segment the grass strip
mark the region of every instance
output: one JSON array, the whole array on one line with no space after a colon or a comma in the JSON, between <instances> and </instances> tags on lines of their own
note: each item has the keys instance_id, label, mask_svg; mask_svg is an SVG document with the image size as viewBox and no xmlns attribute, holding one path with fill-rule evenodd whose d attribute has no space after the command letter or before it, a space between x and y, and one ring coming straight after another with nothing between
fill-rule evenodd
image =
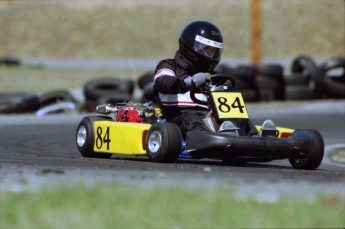
<instances>
[{"instance_id":1,"label":"grass strip","mask_svg":"<svg viewBox=\"0 0 345 229\"><path fill-rule=\"evenodd\" d=\"M82 88L87 81L94 79L105 77L112 77L122 79L128 79L137 80L140 75L147 71L134 69L130 70L102 69L63 69L47 68L13 67L0 67L0 92L26 91L35 92L48 92L53 90Z\"/></svg>"},{"instance_id":2,"label":"grass strip","mask_svg":"<svg viewBox=\"0 0 345 229\"><path fill-rule=\"evenodd\" d=\"M78 185L74 187L61 187L57 189L43 190L35 192L26 191L15 193L7 191L0 191L0 228L268 228L341 228L345 226L345 200L337 196L320 197L313 202L308 202L294 198L286 198L273 203L259 202L252 198L238 198L230 188L218 188L194 189L174 186L170 187L156 187L148 188L126 187L118 185L103 185L88 187Z\"/></svg>"}]
</instances>

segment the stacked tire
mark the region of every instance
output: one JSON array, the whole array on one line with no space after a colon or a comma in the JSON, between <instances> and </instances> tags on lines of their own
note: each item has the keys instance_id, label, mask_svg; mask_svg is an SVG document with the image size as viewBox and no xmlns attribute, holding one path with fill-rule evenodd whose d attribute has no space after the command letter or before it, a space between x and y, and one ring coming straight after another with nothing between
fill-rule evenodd
<instances>
[{"instance_id":1,"label":"stacked tire","mask_svg":"<svg viewBox=\"0 0 345 229\"><path fill-rule=\"evenodd\" d=\"M223 64L217 67L216 71L232 75L236 80L236 89L242 92L244 99L248 102L264 101L283 100L307 100L329 98L345 98L345 56L337 57L333 57L325 61L321 65L317 65L313 58L308 55L300 55L293 59L289 70L289 75L284 75L284 70L282 66L277 64L253 65L240 65L236 67L229 67Z\"/></svg>"},{"instance_id":2,"label":"stacked tire","mask_svg":"<svg viewBox=\"0 0 345 229\"><path fill-rule=\"evenodd\" d=\"M157 103L158 100L157 99L154 93L153 82L154 73L153 71L149 71L139 76L137 83L141 93L141 97L140 102L144 103L150 101L154 102L152 103Z\"/></svg>"},{"instance_id":3,"label":"stacked tire","mask_svg":"<svg viewBox=\"0 0 345 229\"><path fill-rule=\"evenodd\" d=\"M248 102L268 101L277 100L283 100L285 97L285 82L283 76L283 67L280 65L271 64L269 65L240 65L236 67L229 67L225 65L221 65L215 70L218 72L229 74L235 78L236 82L236 89L242 92L243 98Z\"/></svg>"},{"instance_id":4,"label":"stacked tire","mask_svg":"<svg viewBox=\"0 0 345 229\"><path fill-rule=\"evenodd\" d=\"M39 105L39 109L36 111L36 115L41 116L49 114L72 112L79 111L81 107L81 103L72 95L72 93L67 90L55 90L53 91L47 92L40 95L38 101Z\"/></svg>"},{"instance_id":5,"label":"stacked tire","mask_svg":"<svg viewBox=\"0 0 345 229\"><path fill-rule=\"evenodd\" d=\"M39 116L54 113L60 113L65 112L68 110L78 110L80 104L69 91L65 90L59 90L45 93L38 95L33 93L27 92L0 93L0 114L8 114L31 113L36 112Z\"/></svg>"},{"instance_id":6,"label":"stacked tire","mask_svg":"<svg viewBox=\"0 0 345 229\"><path fill-rule=\"evenodd\" d=\"M11 93L0 93L0 114L4 114L23 113L27 113L35 111L39 108L39 97L35 94L27 92L13 92Z\"/></svg>"},{"instance_id":7,"label":"stacked tire","mask_svg":"<svg viewBox=\"0 0 345 229\"><path fill-rule=\"evenodd\" d=\"M258 87L255 78L257 74L257 68L256 66L248 65L240 65L236 67L232 67L222 64L224 65L219 65L215 71L219 73L223 73L231 75L235 80L235 87L237 90L242 92L242 95L245 101L250 102L256 102L260 100L260 96Z\"/></svg>"},{"instance_id":8,"label":"stacked tire","mask_svg":"<svg viewBox=\"0 0 345 229\"><path fill-rule=\"evenodd\" d=\"M283 75L283 68L281 65L275 64L267 64L263 65L257 65L257 74L255 78L260 94L260 100L263 101L284 100L285 98L285 81Z\"/></svg>"},{"instance_id":9,"label":"stacked tire","mask_svg":"<svg viewBox=\"0 0 345 229\"><path fill-rule=\"evenodd\" d=\"M0 57L0 67L1 65L10 66L20 66L21 64L21 60L18 58L14 56L2 56L4 57Z\"/></svg>"},{"instance_id":10,"label":"stacked tire","mask_svg":"<svg viewBox=\"0 0 345 229\"><path fill-rule=\"evenodd\" d=\"M97 105L104 104L114 104L130 100L132 96L134 88L134 84L133 80L121 79L110 77L102 77L92 80L88 81L84 86L83 91L84 91L85 99L84 109L89 112L94 112Z\"/></svg>"},{"instance_id":11,"label":"stacked tire","mask_svg":"<svg viewBox=\"0 0 345 229\"><path fill-rule=\"evenodd\" d=\"M324 85L325 95L329 98L345 98L345 56L343 57L334 57L324 62L321 66L321 71L324 77Z\"/></svg>"},{"instance_id":12,"label":"stacked tire","mask_svg":"<svg viewBox=\"0 0 345 229\"><path fill-rule=\"evenodd\" d=\"M286 100L303 100L318 99L323 97L324 91L324 78L322 73L319 68L315 62L310 56L306 55L301 55L296 58L292 61L291 70L291 75L285 76L286 89L285 87L286 95Z\"/></svg>"}]
</instances>

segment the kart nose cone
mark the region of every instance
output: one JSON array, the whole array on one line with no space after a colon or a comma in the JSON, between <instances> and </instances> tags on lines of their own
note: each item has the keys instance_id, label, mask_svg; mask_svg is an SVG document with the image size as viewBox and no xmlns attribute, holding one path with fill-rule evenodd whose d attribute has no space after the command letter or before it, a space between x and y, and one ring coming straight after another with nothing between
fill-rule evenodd
<instances>
[{"instance_id":1,"label":"kart nose cone","mask_svg":"<svg viewBox=\"0 0 345 229\"><path fill-rule=\"evenodd\" d=\"M150 135L148 141L148 146L149 150L153 153L157 153L161 146L162 142L162 138L161 133L157 131L153 131Z\"/></svg>"},{"instance_id":2,"label":"kart nose cone","mask_svg":"<svg viewBox=\"0 0 345 229\"><path fill-rule=\"evenodd\" d=\"M80 126L77 133L77 143L79 147L83 147L86 141L87 135L86 128L84 126Z\"/></svg>"}]
</instances>

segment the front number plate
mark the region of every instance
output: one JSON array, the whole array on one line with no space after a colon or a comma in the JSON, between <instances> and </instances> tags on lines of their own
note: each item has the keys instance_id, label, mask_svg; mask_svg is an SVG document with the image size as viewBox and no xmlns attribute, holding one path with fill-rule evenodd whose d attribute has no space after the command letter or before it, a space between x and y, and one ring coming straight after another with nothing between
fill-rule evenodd
<instances>
[{"instance_id":1,"label":"front number plate","mask_svg":"<svg viewBox=\"0 0 345 229\"><path fill-rule=\"evenodd\" d=\"M247 110L242 96L241 93L237 92L213 92L212 95L215 107L219 118L222 119L240 118L247 119L249 118Z\"/></svg>"}]
</instances>

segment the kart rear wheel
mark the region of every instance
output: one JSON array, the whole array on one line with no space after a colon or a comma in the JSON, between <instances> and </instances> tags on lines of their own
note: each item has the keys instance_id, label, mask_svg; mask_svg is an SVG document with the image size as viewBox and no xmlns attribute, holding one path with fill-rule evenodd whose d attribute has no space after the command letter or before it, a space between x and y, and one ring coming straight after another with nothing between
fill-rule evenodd
<instances>
[{"instance_id":1,"label":"kart rear wheel","mask_svg":"<svg viewBox=\"0 0 345 229\"><path fill-rule=\"evenodd\" d=\"M309 155L305 158L298 159L294 158L289 158L289 161L292 166L297 169L313 170L317 168L318 168L322 161L324 153L324 143L323 139L321 135L318 131L314 130L296 130L300 133L301 133L310 137L310 146ZM294 133L292 136L293 137Z\"/></svg>"},{"instance_id":2,"label":"kart rear wheel","mask_svg":"<svg viewBox=\"0 0 345 229\"><path fill-rule=\"evenodd\" d=\"M171 163L176 161L182 151L182 135L180 130L177 125L170 123L154 123L149 130L147 135L146 148L147 154L149 161L163 163Z\"/></svg>"},{"instance_id":3,"label":"kart rear wheel","mask_svg":"<svg viewBox=\"0 0 345 229\"><path fill-rule=\"evenodd\" d=\"M79 151L82 155L83 157L100 158L110 158L112 154L106 153L95 153L93 149L94 147L94 130L93 125L95 121L101 121L108 120L112 119L110 117L102 116L90 116L83 118L79 124L76 133L76 141L77 147Z\"/></svg>"}]
</instances>

